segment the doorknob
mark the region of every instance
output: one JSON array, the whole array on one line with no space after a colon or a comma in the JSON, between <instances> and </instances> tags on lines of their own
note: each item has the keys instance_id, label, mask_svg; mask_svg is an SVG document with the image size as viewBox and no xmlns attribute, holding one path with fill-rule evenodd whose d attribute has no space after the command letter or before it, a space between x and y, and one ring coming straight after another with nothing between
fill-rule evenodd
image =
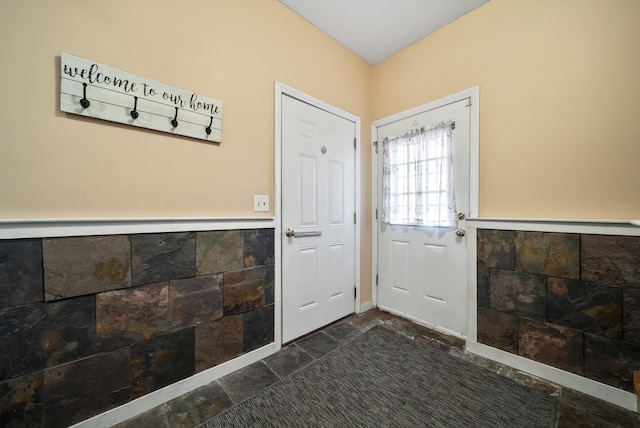
<instances>
[{"instance_id":1,"label":"doorknob","mask_svg":"<svg viewBox=\"0 0 640 428\"><path fill-rule=\"evenodd\" d=\"M286 236L289 237L294 237L295 235L295 231L293 229L289 228L287 228L287 230L285 232Z\"/></svg>"},{"instance_id":2,"label":"doorknob","mask_svg":"<svg viewBox=\"0 0 640 428\"><path fill-rule=\"evenodd\" d=\"M457 215L458 220L464 220L466 216L465 215L463 212L459 212Z\"/></svg>"},{"instance_id":3,"label":"doorknob","mask_svg":"<svg viewBox=\"0 0 640 428\"><path fill-rule=\"evenodd\" d=\"M457 229L455 233L457 236L461 237L465 236L466 233L465 230L460 228L461 229Z\"/></svg>"}]
</instances>

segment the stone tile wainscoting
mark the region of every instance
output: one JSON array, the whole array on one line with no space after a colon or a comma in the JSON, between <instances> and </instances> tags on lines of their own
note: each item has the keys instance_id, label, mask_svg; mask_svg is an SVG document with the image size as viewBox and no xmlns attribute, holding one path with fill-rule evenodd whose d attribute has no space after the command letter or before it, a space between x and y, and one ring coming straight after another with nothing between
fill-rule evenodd
<instances>
[{"instance_id":1,"label":"stone tile wainscoting","mask_svg":"<svg viewBox=\"0 0 640 428\"><path fill-rule=\"evenodd\" d=\"M477 340L481 343L633 393L632 371L640 369L640 237L586 234L478 229L477 241Z\"/></svg>"},{"instance_id":2,"label":"stone tile wainscoting","mask_svg":"<svg viewBox=\"0 0 640 428\"><path fill-rule=\"evenodd\" d=\"M0 426L64 427L83 420L186 378L274 341L274 229L261 229L0 240Z\"/></svg>"}]
</instances>

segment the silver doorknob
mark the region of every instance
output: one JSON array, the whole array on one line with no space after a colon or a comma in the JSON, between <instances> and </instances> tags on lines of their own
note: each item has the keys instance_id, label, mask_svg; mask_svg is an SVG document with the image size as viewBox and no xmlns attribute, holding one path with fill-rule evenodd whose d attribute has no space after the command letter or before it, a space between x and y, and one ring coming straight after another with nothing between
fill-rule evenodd
<instances>
[{"instance_id":1,"label":"silver doorknob","mask_svg":"<svg viewBox=\"0 0 640 428\"><path fill-rule=\"evenodd\" d=\"M461 237L465 236L466 233L465 230L460 228L461 229L457 229L455 233L457 236Z\"/></svg>"},{"instance_id":2,"label":"silver doorknob","mask_svg":"<svg viewBox=\"0 0 640 428\"><path fill-rule=\"evenodd\" d=\"M294 237L295 235L295 231L293 229L289 228L287 228L287 230L285 232L286 236L289 237Z\"/></svg>"}]
</instances>

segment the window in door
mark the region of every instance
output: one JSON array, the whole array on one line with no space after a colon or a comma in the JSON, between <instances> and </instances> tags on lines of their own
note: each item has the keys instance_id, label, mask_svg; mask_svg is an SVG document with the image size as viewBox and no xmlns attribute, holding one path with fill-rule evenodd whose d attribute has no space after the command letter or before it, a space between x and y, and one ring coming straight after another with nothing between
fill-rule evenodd
<instances>
[{"instance_id":1,"label":"window in door","mask_svg":"<svg viewBox=\"0 0 640 428\"><path fill-rule=\"evenodd\" d=\"M454 225L456 212L452 155L452 131L455 122L444 122L383 140L383 195L382 220L391 224L445 227Z\"/></svg>"}]
</instances>

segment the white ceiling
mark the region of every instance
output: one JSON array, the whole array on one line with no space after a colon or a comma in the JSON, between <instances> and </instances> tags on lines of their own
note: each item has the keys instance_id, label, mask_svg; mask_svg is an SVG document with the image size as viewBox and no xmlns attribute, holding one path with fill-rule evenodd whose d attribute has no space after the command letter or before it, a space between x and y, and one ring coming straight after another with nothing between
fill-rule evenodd
<instances>
[{"instance_id":1,"label":"white ceiling","mask_svg":"<svg viewBox=\"0 0 640 428\"><path fill-rule=\"evenodd\" d=\"M325 33L335 39L370 64L374 65L386 58L432 33L483 4L489 0L279 0L285 5Z\"/></svg>"}]
</instances>

